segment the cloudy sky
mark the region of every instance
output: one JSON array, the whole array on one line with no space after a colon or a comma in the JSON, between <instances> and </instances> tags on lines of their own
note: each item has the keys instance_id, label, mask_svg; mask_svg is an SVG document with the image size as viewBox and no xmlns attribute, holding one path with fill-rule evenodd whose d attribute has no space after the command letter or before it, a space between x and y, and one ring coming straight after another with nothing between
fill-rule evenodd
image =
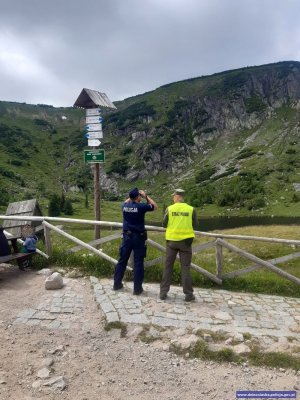
<instances>
[{"instance_id":1,"label":"cloudy sky","mask_svg":"<svg viewBox=\"0 0 300 400\"><path fill-rule=\"evenodd\" d=\"M0 100L49 104L56 106L72 106L83 87L105 92L112 101L118 100L154 89L163 84L240 67L258 65L286 60L300 60L300 0L84 0L0 0Z\"/></svg>"}]
</instances>

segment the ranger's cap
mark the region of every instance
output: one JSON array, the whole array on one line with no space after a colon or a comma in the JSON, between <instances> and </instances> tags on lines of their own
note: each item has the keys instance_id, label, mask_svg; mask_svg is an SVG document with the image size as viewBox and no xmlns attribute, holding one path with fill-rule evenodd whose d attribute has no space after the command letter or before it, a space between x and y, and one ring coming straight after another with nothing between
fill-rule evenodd
<instances>
[{"instance_id":1,"label":"ranger's cap","mask_svg":"<svg viewBox=\"0 0 300 400\"><path fill-rule=\"evenodd\" d=\"M177 195L183 196L185 193L186 192L182 189L178 188L179 189L175 189L174 194L173 192L172 196Z\"/></svg>"},{"instance_id":2,"label":"ranger's cap","mask_svg":"<svg viewBox=\"0 0 300 400\"><path fill-rule=\"evenodd\" d=\"M138 188L133 188L129 193L129 197L132 199L134 199L139 196L139 192Z\"/></svg>"}]
</instances>

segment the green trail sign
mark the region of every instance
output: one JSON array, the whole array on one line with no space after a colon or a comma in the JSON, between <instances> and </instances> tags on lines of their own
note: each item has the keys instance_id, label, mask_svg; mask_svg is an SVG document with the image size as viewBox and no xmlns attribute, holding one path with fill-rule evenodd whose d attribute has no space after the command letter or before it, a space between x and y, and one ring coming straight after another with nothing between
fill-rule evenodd
<instances>
[{"instance_id":1,"label":"green trail sign","mask_svg":"<svg viewBox=\"0 0 300 400\"><path fill-rule=\"evenodd\" d=\"M93 150L84 150L84 159L85 163L103 163L105 160L105 153L104 149L97 149Z\"/></svg>"}]
</instances>

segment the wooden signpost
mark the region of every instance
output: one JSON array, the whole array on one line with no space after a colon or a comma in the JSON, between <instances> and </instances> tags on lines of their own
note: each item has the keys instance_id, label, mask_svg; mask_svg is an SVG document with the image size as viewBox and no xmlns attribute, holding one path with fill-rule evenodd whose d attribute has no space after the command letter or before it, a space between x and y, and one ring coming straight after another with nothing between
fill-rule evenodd
<instances>
[{"instance_id":1,"label":"wooden signpost","mask_svg":"<svg viewBox=\"0 0 300 400\"><path fill-rule=\"evenodd\" d=\"M94 202L95 220L101 221L101 200L100 177L100 162L104 162L104 156L102 161L98 161L93 163L94 175ZM90 132L100 132L100 136L101 134L103 138L102 129L102 124L99 123L103 120L100 116L100 108L95 108L93 109L86 109L86 119L87 129L90 128ZM93 149L97 149L97 147L102 143L97 139L92 139L88 138L88 146L93 147ZM100 239L100 226L95 226L95 239ZM97 129L97 131L94 130Z\"/></svg>"},{"instance_id":2,"label":"wooden signpost","mask_svg":"<svg viewBox=\"0 0 300 400\"><path fill-rule=\"evenodd\" d=\"M94 148L91 150L84 150L84 162L92 164L94 175L94 201L95 221L101 221L101 201L100 178L101 169L100 168L100 164L105 162L105 156L104 149L98 149L102 141L98 140L103 138L102 125L103 118L101 116L101 112L100 107L111 109L117 109L109 99L106 94L93 90L84 88L74 104L74 107L86 108L86 112L85 127L86 131L85 136L88 140L88 146ZM100 239L100 225L95 225L95 239Z\"/></svg>"}]
</instances>

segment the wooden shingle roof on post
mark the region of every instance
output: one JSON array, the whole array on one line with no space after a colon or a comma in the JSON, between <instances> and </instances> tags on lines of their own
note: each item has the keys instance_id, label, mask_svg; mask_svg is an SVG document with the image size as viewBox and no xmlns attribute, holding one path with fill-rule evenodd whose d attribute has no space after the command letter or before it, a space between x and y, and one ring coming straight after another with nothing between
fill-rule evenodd
<instances>
[{"instance_id":1,"label":"wooden shingle roof on post","mask_svg":"<svg viewBox=\"0 0 300 400\"><path fill-rule=\"evenodd\" d=\"M103 107L111 109L116 109L116 107L109 99L105 93L103 93L93 90L85 88L84 88L75 102L73 106L75 107L82 108L88 108Z\"/></svg>"},{"instance_id":2,"label":"wooden shingle roof on post","mask_svg":"<svg viewBox=\"0 0 300 400\"><path fill-rule=\"evenodd\" d=\"M41 216L43 215L40 207L36 199L29 200L11 203L8 206L5 215L10 216L19 216L17 217L26 216ZM30 225L35 231L39 230L38 227L42 224L38 221L29 221L3 220L3 228L9 232L16 236L21 236L22 227L25 225Z\"/></svg>"}]
</instances>

